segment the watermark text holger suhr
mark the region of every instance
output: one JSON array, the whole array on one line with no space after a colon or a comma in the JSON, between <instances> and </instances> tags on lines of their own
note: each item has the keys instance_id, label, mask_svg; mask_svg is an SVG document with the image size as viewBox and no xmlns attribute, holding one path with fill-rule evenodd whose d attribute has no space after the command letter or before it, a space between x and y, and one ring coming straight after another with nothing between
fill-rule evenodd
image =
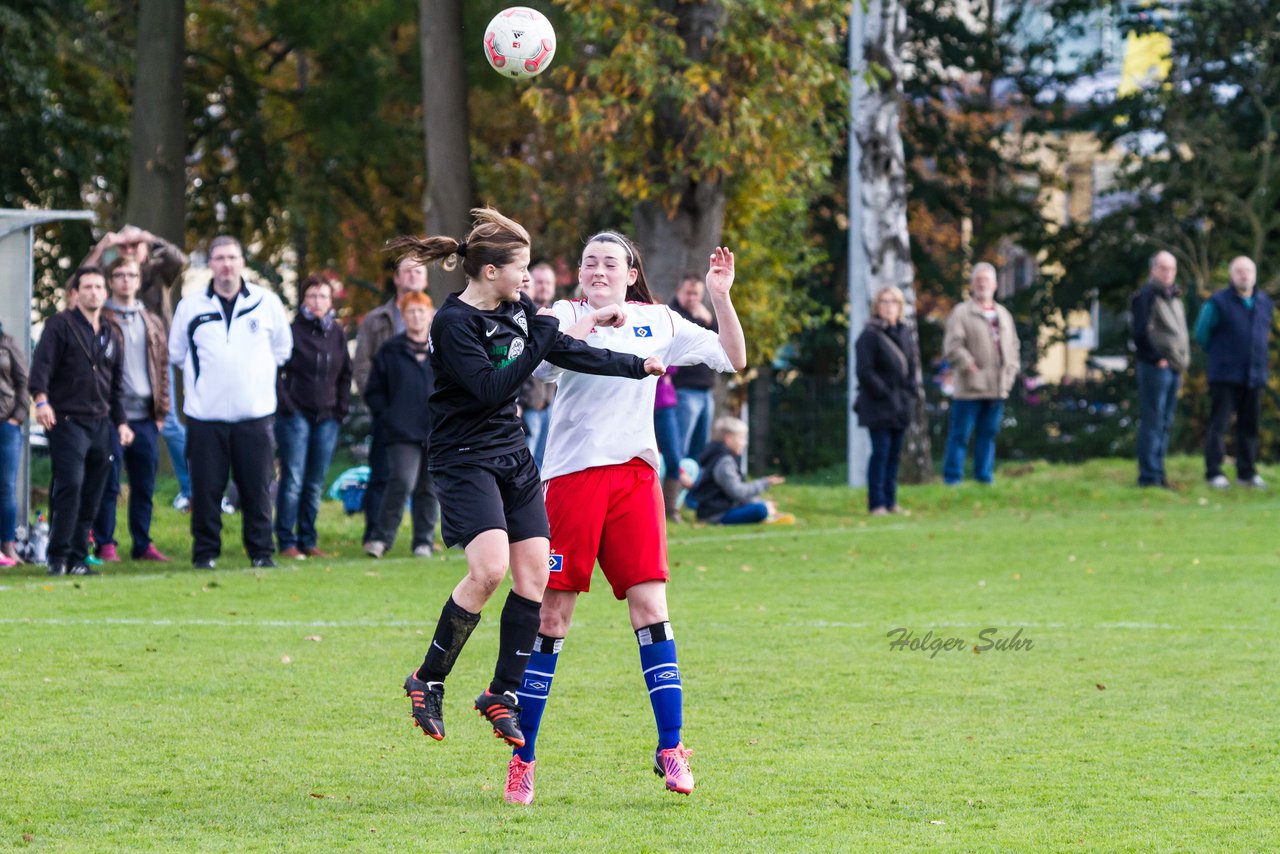
<instances>
[{"instance_id":1,"label":"watermark text holger suhr","mask_svg":"<svg viewBox=\"0 0 1280 854\"><path fill-rule=\"evenodd\" d=\"M889 645L890 651L907 651L927 653L932 660L938 653L970 650L974 653L1027 651L1034 647L1033 639L1024 636L1020 627L1011 635L1001 636L999 628L993 627L984 628L978 632L978 640L974 642L958 637L935 636L931 629L919 636L912 630L902 626L889 631L886 636L891 638Z\"/></svg>"}]
</instances>

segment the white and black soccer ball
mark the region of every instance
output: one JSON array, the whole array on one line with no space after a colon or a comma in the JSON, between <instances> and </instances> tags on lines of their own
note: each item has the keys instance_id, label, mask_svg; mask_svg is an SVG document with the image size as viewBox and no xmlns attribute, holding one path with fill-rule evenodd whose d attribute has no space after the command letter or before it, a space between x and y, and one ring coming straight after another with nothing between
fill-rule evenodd
<instances>
[{"instance_id":1,"label":"white and black soccer ball","mask_svg":"<svg viewBox=\"0 0 1280 854\"><path fill-rule=\"evenodd\" d=\"M518 6L508 8L498 13L489 23L484 36L484 51L489 64L502 75L518 79L527 79L538 75L550 65L554 57L556 46L556 35L551 23L542 13L532 8Z\"/></svg>"}]
</instances>

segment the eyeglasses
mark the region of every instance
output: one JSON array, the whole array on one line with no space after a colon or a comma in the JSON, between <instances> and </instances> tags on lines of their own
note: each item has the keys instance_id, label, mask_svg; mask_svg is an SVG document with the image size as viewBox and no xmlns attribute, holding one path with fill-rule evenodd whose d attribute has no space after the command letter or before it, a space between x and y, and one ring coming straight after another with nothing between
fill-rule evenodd
<instances>
[{"instance_id":1,"label":"eyeglasses","mask_svg":"<svg viewBox=\"0 0 1280 854\"><path fill-rule=\"evenodd\" d=\"M118 279L139 279L141 275L137 272L132 272L119 271L111 273L111 277L113 280Z\"/></svg>"}]
</instances>

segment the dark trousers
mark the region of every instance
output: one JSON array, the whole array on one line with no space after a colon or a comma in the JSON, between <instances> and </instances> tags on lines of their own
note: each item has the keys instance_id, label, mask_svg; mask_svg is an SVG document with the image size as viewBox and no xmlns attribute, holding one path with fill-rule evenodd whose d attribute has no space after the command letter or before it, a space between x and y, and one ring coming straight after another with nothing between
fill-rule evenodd
<instances>
[{"instance_id":1,"label":"dark trousers","mask_svg":"<svg viewBox=\"0 0 1280 854\"><path fill-rule=\"evenodd\" d=\"M50 565L61 564L68 566L84 561L88 554L88 537L112 468L114 446L117 440L116 432L108 418L82 418L61 416L48 437L52 469L51 522L48 561Z\"/></svg>"},{"instance_id":2,"label":"dark trousers","mask_svg":"<svg viewBox=\"0 0 1280 854\"><path fill-rule=\"evenodd\" d=\"M897 505L896 497L898 473L901 449L905 430L871 428L869 432L871 441L871 452L868 463L867 480L869 510L888 509Z\"/></svg>"},{"instance_id":3,"label":"dark trousers","mask_svg":"<svg viewBox=\"0 0 1280 854\"><path fill-rule=\"evenodd\" d=\"M128 503L128 521L132 545L132 558L139 558L151 543L150 528L153 510L153 497L158 461L158 441L159 431L154 421L144 419L128 422L136 437L127 449L121 446L116 435L113 464L93 527L94 541L98 547L116 543L115 535L117 511L117 500L120 490L120 476L122 467L127 470L130 489Z\"/></svg>"},{"instance_id":4,"label":"dark trousers","mask_svg":"<svg viewBox=\"0 0 1280 854\"><path fill-rule=\"evenodd\" d=\"M273 474L274 447L271 415L262 418L236 422L202 421L189 417L187 428L187 453L192 485L191 504L191 528L193 544L193 562L217 558L221 550L221 500L230 475L238 489L242 521L242 537L245 550L251 559L272 557L273 551L270 487Z\"/></svg>"},{"instance_id":5,"label":"dark trousers","mask_svg":"<svg viewBox=\"0 0 1280 854\"><path fill-rule=\"evenodd\" d=\"M427 466L427 451L418 444L396 443L385 446L391 475L382 498L377 525L371 538L386 543L388 550L394 542L402 517L406 497L412 495L413 548L423 545L433 546L438 512L438 504L433 487L433 481Z\"/></svg>"},{"instance_id":6,"label":"dark trousers","mask_svg":"<svg viewBox=\"0 0 1280 854\"><path fill-rule=\"evenodd\" d=\"M387 487L389 475L389 465L387 453L387 446L380 438L380 431L375 421L372 429L369 457L370 472L363 501L365 524L362 541L366 543L377 538L375 534L379 524L379 517L383 496Z\"/></svg>"},{"instance_id":7,"label":"dark trousers","mask_svg":"<svg viewBox=\"0 0 1280 854\"><path fill-rule=\"evenodd\" d=\"M1222 464L1226 448L1226 437L1232 415L1236 417L1235 432L1235 449L1237 477L1243 481L1255 477L1259 450L1259 434L1262 388L1227 382L1210 382L1211 412L1205 450L1206 480L1222 474Z\"/></svg>"}]
</instances>

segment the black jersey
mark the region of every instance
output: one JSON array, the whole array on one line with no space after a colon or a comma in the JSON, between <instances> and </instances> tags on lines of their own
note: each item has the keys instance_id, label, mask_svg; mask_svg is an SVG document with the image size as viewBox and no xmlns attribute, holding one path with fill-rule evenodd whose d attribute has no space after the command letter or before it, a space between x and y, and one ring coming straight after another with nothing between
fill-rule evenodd
<instances>
[{"instance_id":1,"label":"black jersey","mask_svg":"<svg viewBox=\"0 0 1280 854\"><path fill-rule=\"evenodd\" d=\"M436 314L431 327L430 358L435 375L435 388L429 400L432 426L428 465L433 468L463 459L483 459L513 453L525 446L522 422L516 413L516 399L522 385L543 360L574 371L639 379L646 376L642 358L593 347L560 333L556 316L539 314L528 296L522 294L519 302L502 302L490 312L469 305L450 294Z\"/></svg>"}]
</instances>

